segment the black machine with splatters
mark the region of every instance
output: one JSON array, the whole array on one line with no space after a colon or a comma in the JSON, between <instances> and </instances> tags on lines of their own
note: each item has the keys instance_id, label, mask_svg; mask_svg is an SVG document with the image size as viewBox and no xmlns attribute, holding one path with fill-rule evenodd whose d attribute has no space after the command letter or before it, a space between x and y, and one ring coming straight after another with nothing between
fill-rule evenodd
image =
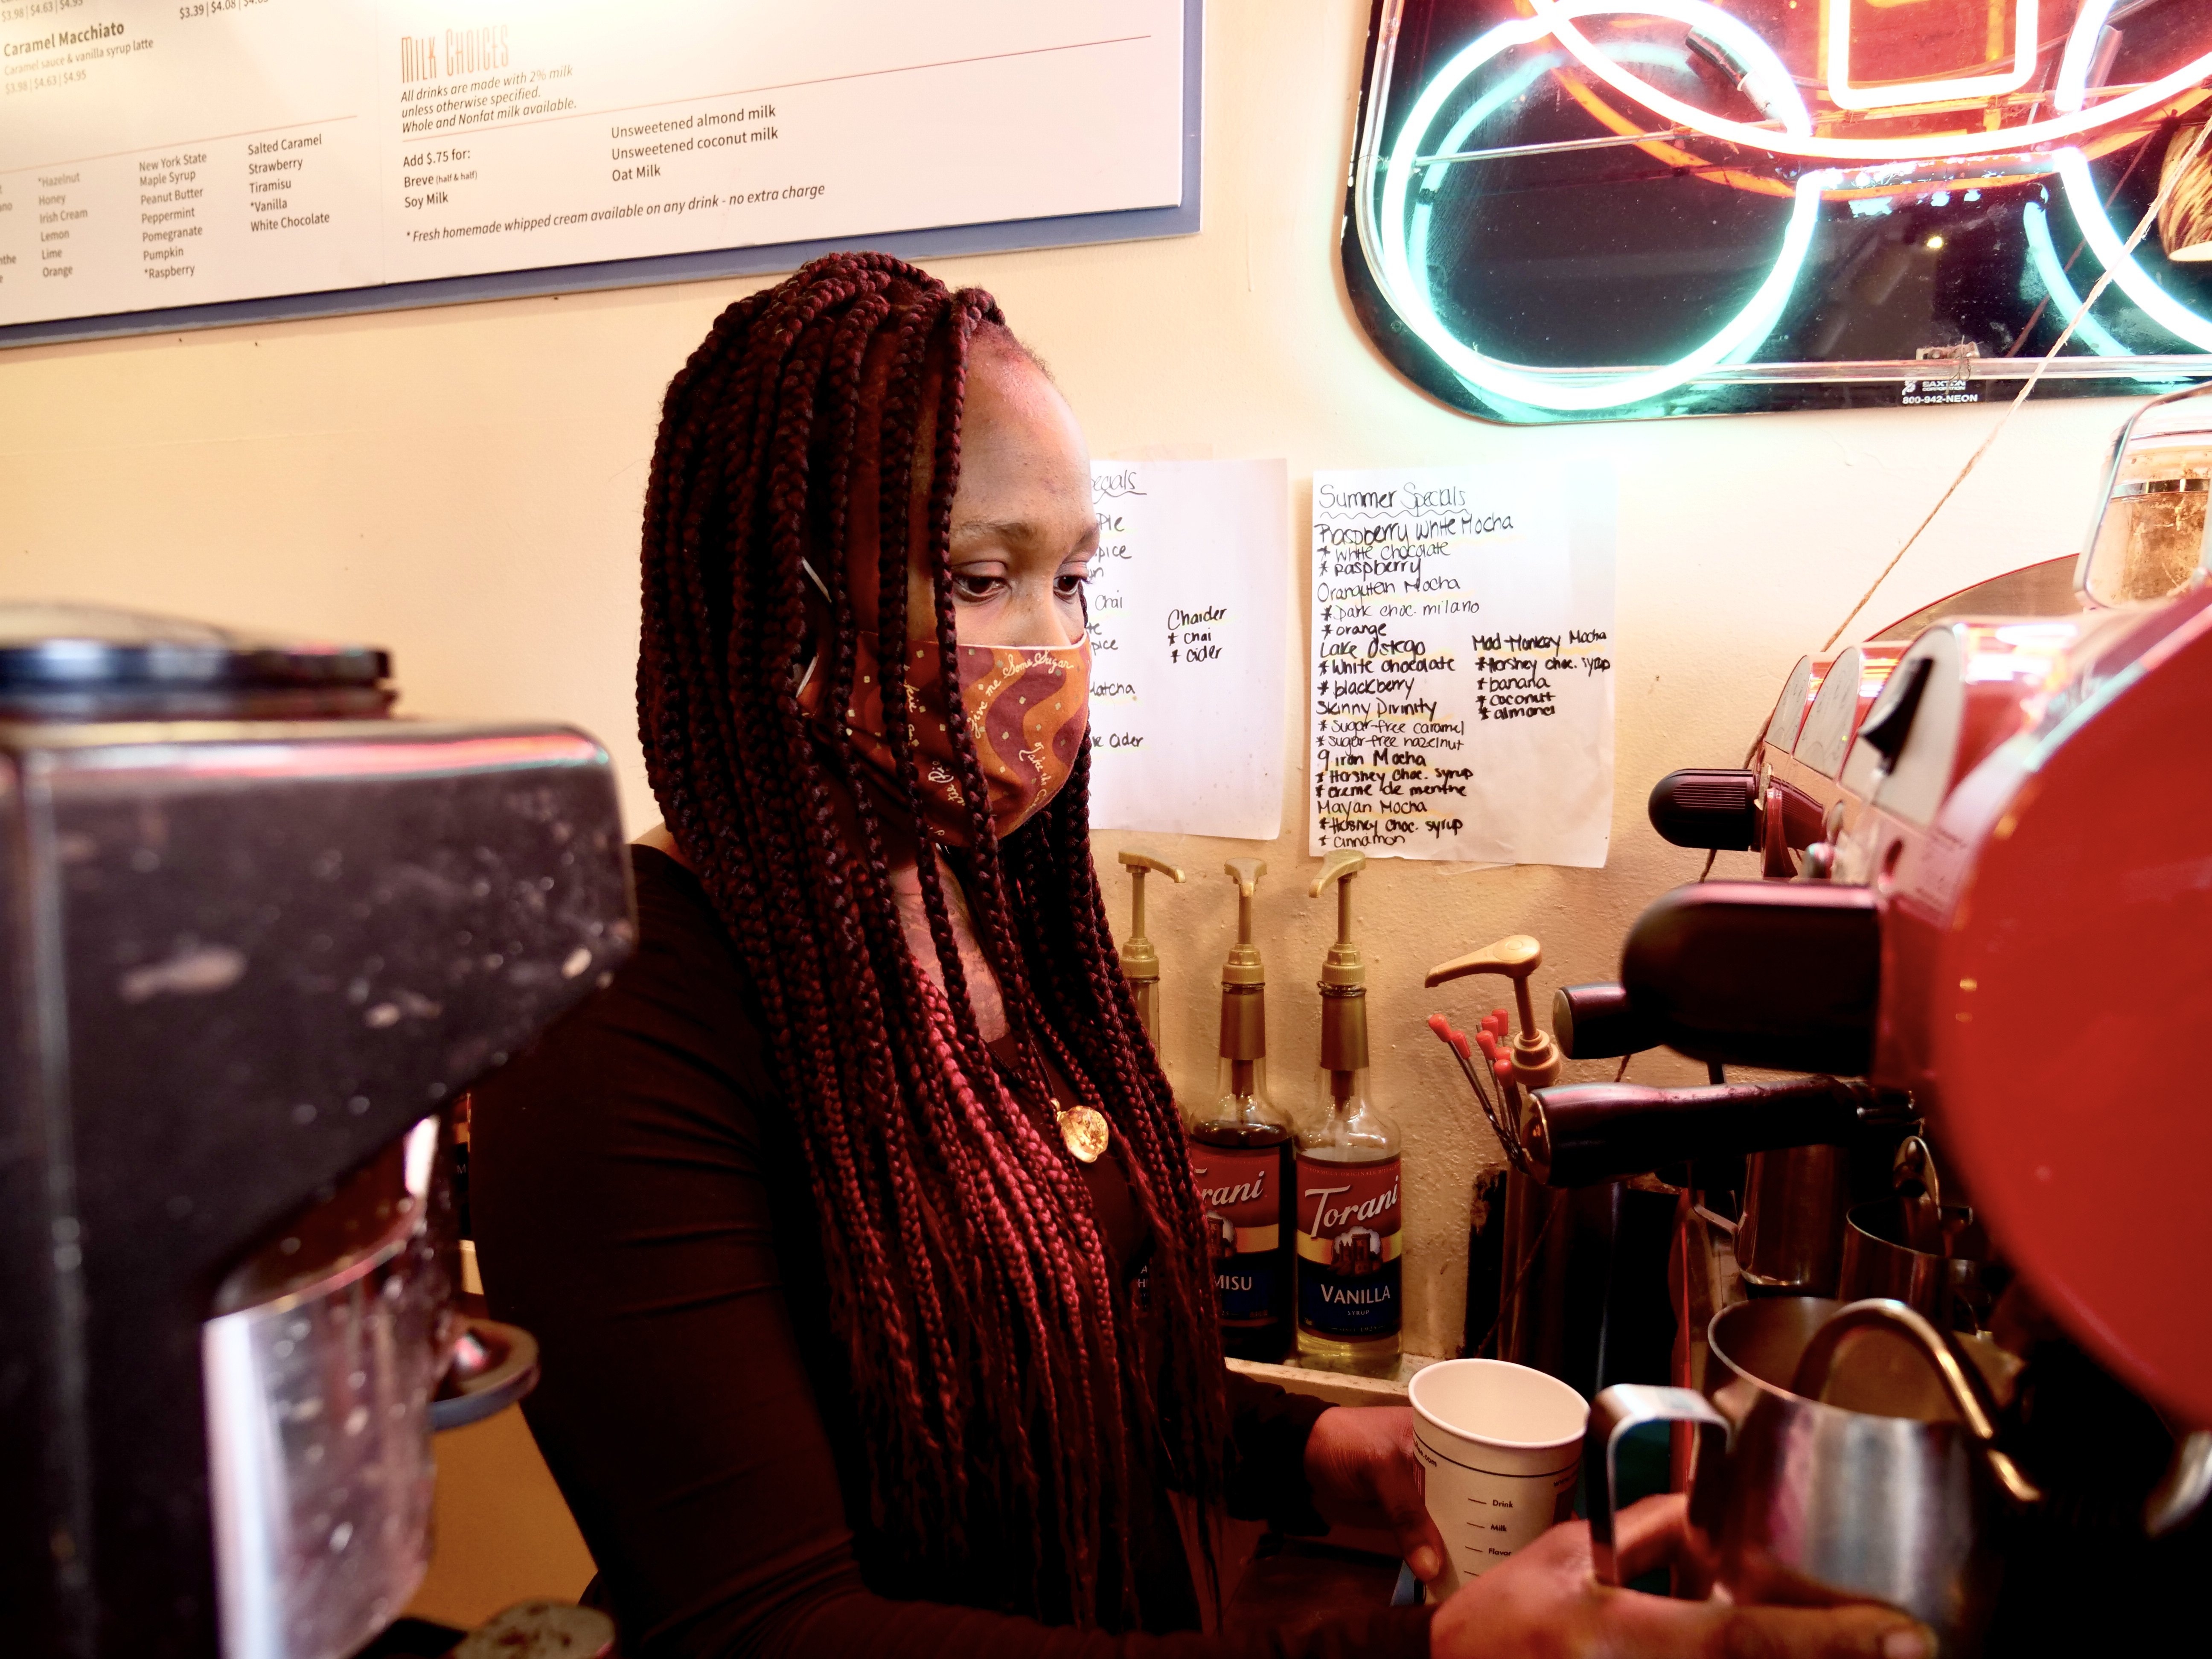
<instances>
[{"instance_id":1,"label":"black machine with splatters","mask_svg":"<svg viewBox=\"0 0 2212 1659\"><path fill-rule=\"evenodd\" d=\"M427 1563L432 1399L451 1367L453 1246L442 1173L446 1115L459 1093L612 971L634 932L611 767L595 740L559 726L467 726L397 719L382 652L264 641L164 618L57 606L0 609L0 1604L17 1650L87 1659L319 1659L352 1652L402 1611Z\"/></svg>"}]
</instances>

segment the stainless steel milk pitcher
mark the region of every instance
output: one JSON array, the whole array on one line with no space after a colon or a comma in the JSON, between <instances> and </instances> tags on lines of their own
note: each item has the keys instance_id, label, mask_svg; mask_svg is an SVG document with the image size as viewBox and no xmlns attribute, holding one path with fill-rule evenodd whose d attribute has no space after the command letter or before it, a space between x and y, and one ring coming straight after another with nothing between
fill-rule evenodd
<instances>
[{"instance_id":1,"label":"stainless steel milk pitcher","mask_svg":"<svg viewBox=\"0 0 2212 1659\"><path fill-rule=\"evenodd\" d=\"M1717 1432L1701 1433L1692 1485L1687 1562L1693 1589L1717 1586L1736 1602L1811 1605L1872 1600L1902 1608L1936 1631L1946 1656L1975 1653L1995 1596L1998 1567L1990 1529L2002 1488L2026 1499L2033 1492L1994 1446L1994 1407L1985 1382L1922 1316L1898 1302L1779 1297L1738 1304L1713 1317L1706 1391L1626 1385L1604 1390L1593 1406L1586 1450L1594 1556L1601 1582L1619 1583L1613 1554L1613 1449L1624 1431L1642 1423L1684 1421Z\"/></svg>"}]
</instances>

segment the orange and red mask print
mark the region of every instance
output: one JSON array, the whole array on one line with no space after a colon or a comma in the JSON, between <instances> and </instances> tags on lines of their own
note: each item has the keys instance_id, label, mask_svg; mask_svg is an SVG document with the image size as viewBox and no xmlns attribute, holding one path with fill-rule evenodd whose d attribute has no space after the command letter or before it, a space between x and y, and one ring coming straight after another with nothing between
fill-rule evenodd
<instances>
[{"instance_id":1,"label":"orange and red mask print","mask_svg":"<svg viewBox=\"0 0 2212 1659\"><path fill-rule=\"evenodd\" d=\"M1087 640L1068 647L961 646L957 648L957 698L945 695L939 644L933 640L908 641L903 676L906 706L916 755L924 817L937 839L958 847L969 841L969 816L960 787L950 723L956 717L966 721L987 788L994 830L1004 837L1042 810L1068 781L1086 734L1090 647ZM884 716L884 683L873 640L863 634L857 641L854 675L844 724L855 749L866 763L896 791L897 774ZM810 672L796 695L803 712L818 720L824 684L817 672Z\"/></svg>"}]
</instances>

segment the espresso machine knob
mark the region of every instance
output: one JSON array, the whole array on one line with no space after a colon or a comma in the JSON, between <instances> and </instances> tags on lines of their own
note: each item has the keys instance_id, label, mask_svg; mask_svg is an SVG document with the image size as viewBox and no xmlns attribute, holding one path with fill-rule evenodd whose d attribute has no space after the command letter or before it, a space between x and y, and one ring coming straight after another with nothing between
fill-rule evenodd
<instances>
[{"instance_id":1,"label":"espresso machine knob","mask_svg":"<svg viewBox=\"0 0 2212 1659\"><path fill-rule=\"evenodd\" d=\"M1583 1060L1625 1056L1659 1046L1664 1040L1656 1025L1632 1007L1626 988L1613 982L1559 988L1554 994L1552 1007L1553 1035L1565 1058Z\"/></svg>"},{"instance_id":2,"label":"espresso machine knob","mask_svg":"<svg viewBox=\"0 0 2212 1659\"><path fill-rule=\"evenodd\" d=\"M1719 851L1750 850L1759 846L1761 825L1758 775L1750 770L1685 769L1667 775L1652 789L1646 806L1650 821L1662 838L1680 847Z\"/></svg>"}]
</instances>

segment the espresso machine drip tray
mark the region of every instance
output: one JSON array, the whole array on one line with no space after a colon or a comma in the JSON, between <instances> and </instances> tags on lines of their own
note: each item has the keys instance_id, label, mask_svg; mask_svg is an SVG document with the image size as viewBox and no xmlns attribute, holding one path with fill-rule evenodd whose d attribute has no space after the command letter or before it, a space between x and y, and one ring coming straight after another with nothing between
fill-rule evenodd
<instances>
[{"instance_id":1,"label":"espresso machine drip tray","mask_svg":"<svg viewBox=\"0 0 2212 1659\"><path fill-rule=\"evenodd\" d=\"M404 1608L426 1564L433 1478L426 1419L441 1358L451 1351L449 1255L451 1206L432 1202L440 1170L441 1120L428 1116L226 1278L202 1334L212 1506L226 1653L270 1656L344 1652Z\"/></svg>"}]
</instances>

